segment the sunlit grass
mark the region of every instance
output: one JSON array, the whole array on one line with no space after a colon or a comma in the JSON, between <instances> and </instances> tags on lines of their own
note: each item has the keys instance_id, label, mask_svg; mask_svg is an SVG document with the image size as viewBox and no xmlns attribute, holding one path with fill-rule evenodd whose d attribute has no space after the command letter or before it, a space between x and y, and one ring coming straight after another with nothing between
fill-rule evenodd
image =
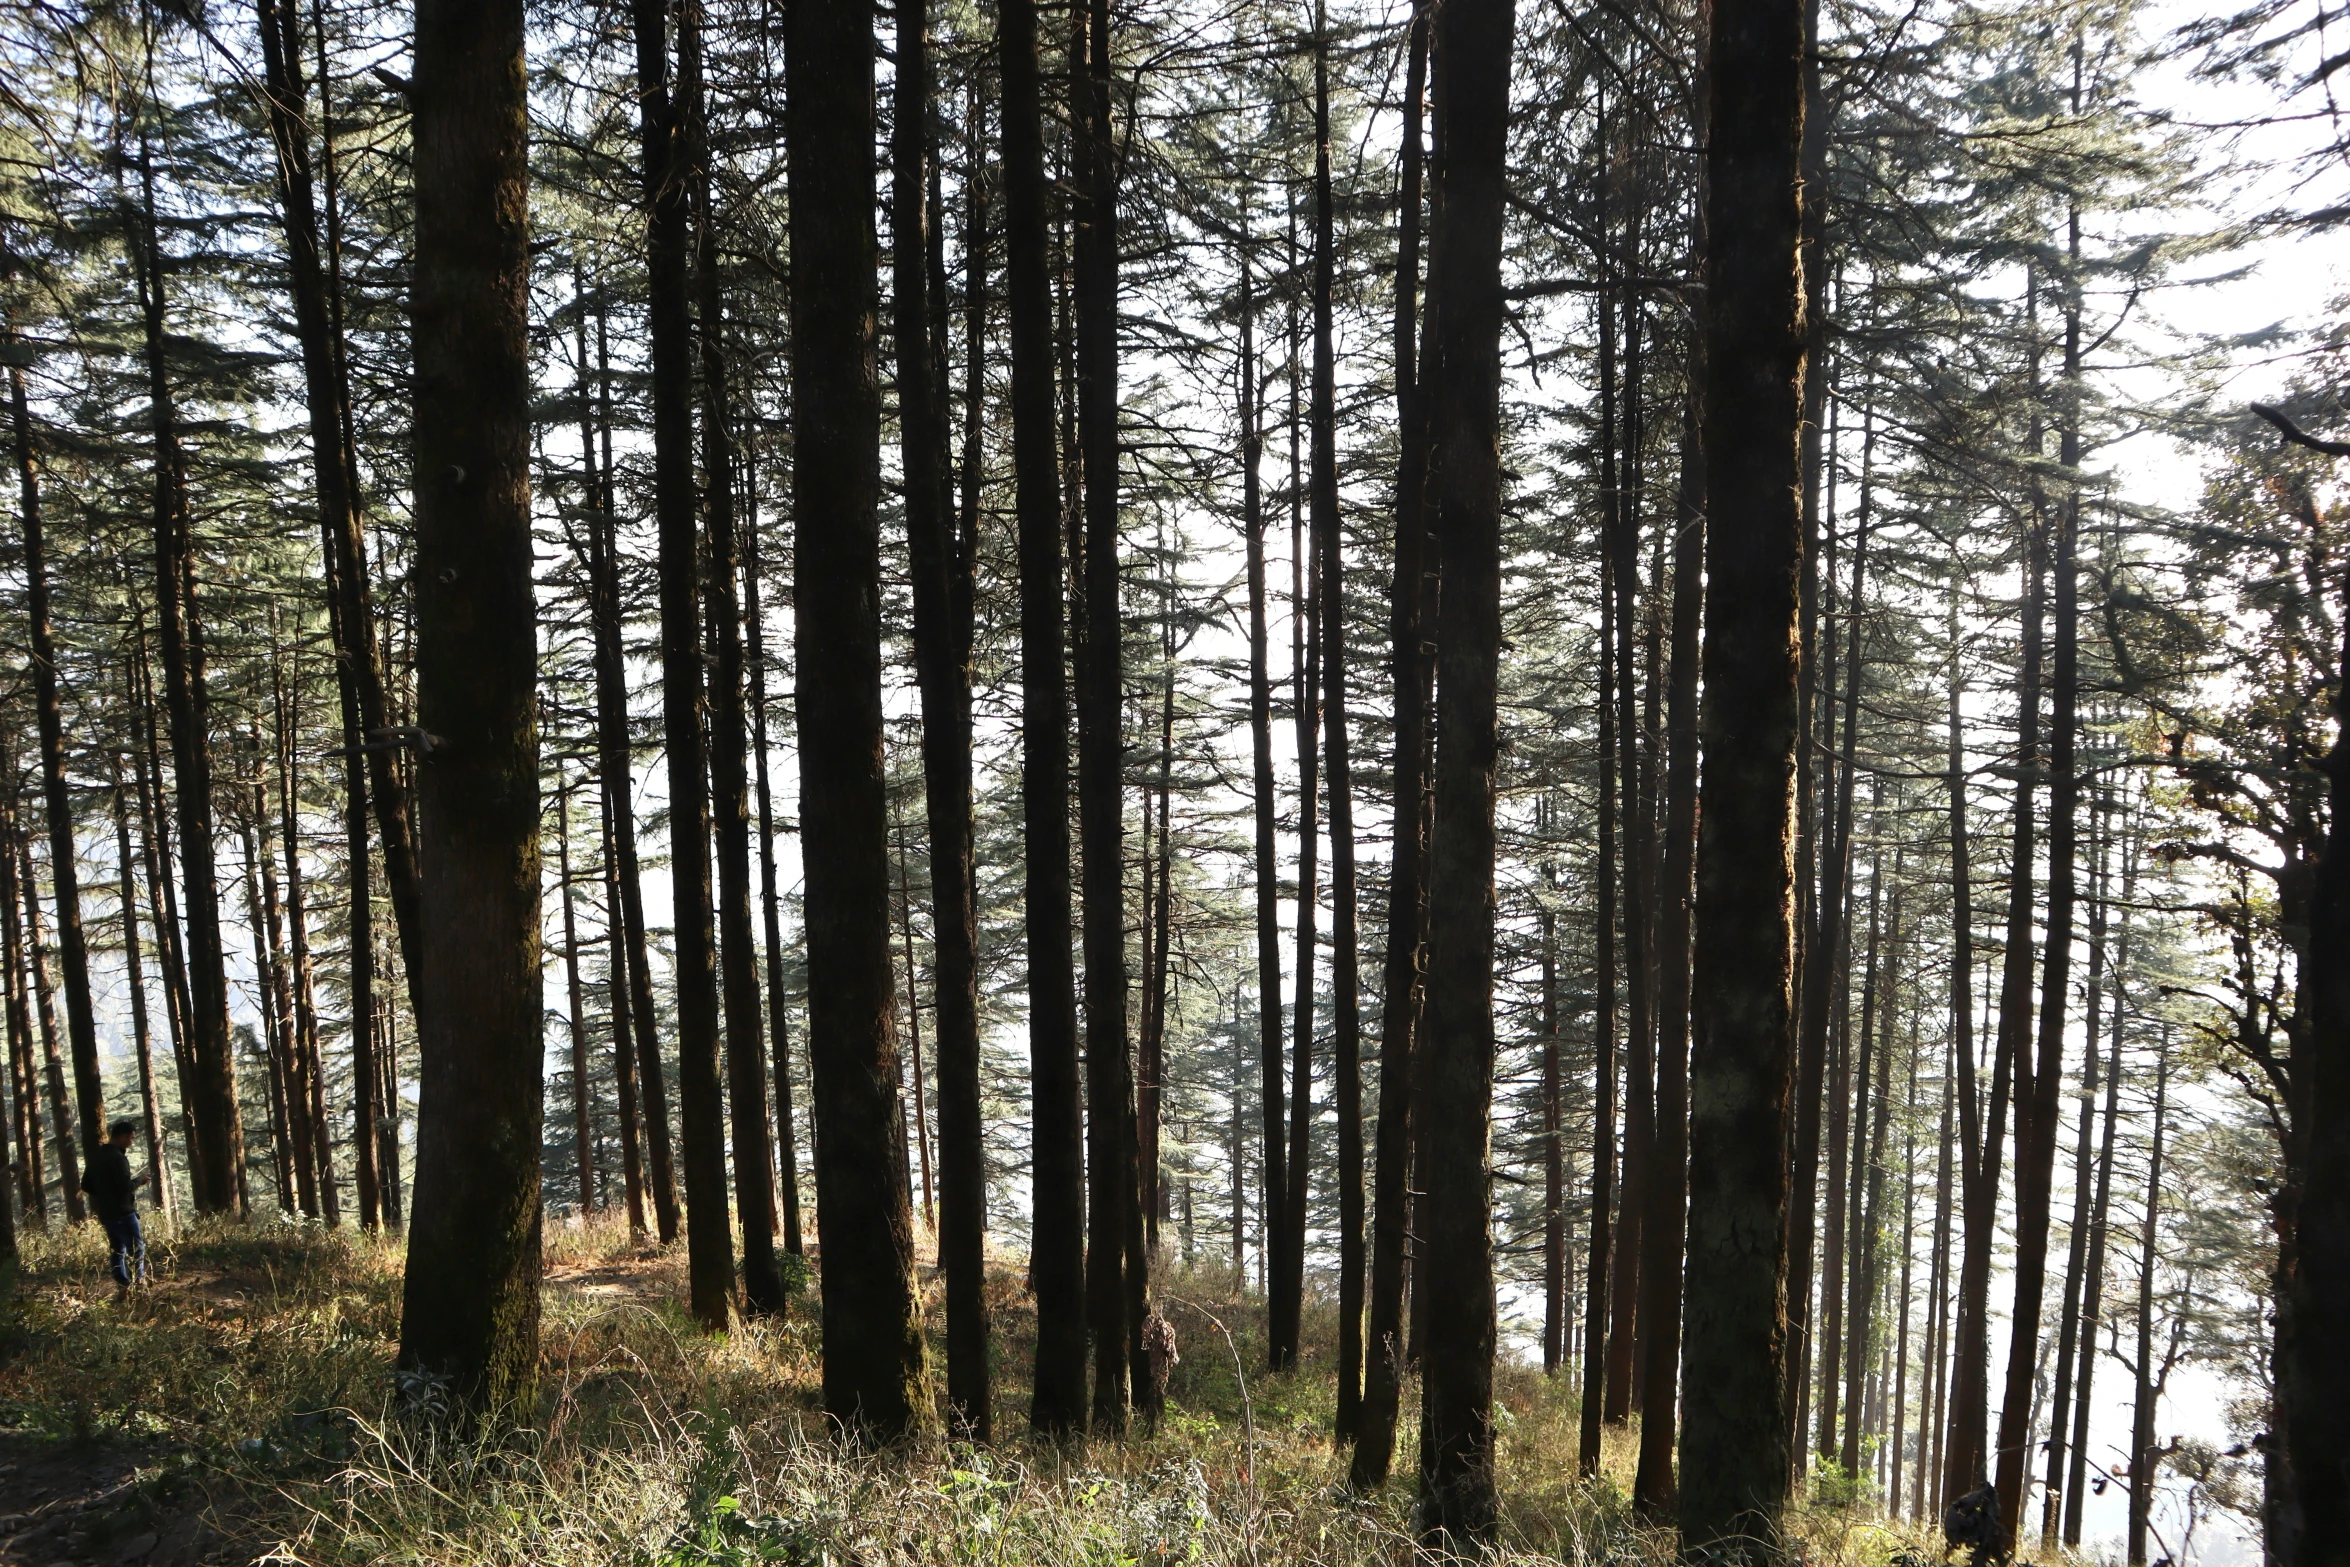
<instances>
[{"instance_id":1,"label":"sunlit grass","mask_svg":"<svg viewBox=\"0 0 2350 1567\"><path fill-rule=\"evenodd\" d=\"M455 1443L418 1409L430 1399L396 1377L400 1244L302 1224L194 1225L152 1244L155 1286L117 1305L94 1227L27 1236L21 1274L0 1317L0 1420L27 1434L141 1441L210 1477L202 1496L235 1498L220 1526L259 1558L304 1563L905 1564L1355 1567L1410 1558L1413 1434L1399 1442L1396 1477L1381 1495L1357 1498L1343 1486L1347 1453L1330 1442L1336 1315L1327 1301L1309 1307L1300 1369L1262 1377L1261 1315L1228 1266L1170 1270L1158 1293L1182 1340L1160 1428L1067 1448L1031 1440L1024 1429L1032 1306L1011 1266L990 1281L1000 1345L996 1447L983 1451L935 1441L880 1455L851 1453L830 1439L820 1412L815 1299L802 1292L783 1318L708 1337L683 1312L683 1251L632 1239L618 1221L549 1224L539 1419L528 1432L481 1444ZM1610 1428L1602 1480L1576 1478L1577 1407L1570 1381L1506 1366L1497 1382L1504 1562L1664 1563L1672 1538L1637 1523L1626 1500L1637 1433ZM1810 1559L1882 1564L1913 1541L1844 1511L1805 1519ZM937 1280L926 1276L934 1327L940 1326Z\"/></svg>"}]
</instances>

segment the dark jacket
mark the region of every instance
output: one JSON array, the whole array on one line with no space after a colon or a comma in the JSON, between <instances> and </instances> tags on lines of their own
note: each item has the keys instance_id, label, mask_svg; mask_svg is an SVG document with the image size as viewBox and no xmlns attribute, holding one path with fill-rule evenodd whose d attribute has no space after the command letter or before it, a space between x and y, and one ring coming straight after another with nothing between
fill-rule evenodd
<instances>
[{"instance_id":1,"label":"dark jacket","mask_svg":"<svg viewBox=\"0 0 2350 1567\"><path fill-rule=\"evenodd\" d=\"M101 1218L111 1218L135 1211L135 1182L129 1166L127 1152L109 1142L100 1145L90 1156L81 1183L90 1200L94 1213Z\"/></svg>"}]
</instances>

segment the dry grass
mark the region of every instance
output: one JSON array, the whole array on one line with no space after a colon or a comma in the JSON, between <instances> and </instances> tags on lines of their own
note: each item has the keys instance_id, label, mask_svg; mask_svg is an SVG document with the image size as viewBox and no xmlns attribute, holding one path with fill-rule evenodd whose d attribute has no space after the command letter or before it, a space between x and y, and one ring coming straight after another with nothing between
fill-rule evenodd
<instances>
[{"instance_id":1,"label":"dry grass","mask_svg":"<svg viewBox=\"0 0 2350 1567\"><path fill-rule=\"evenodd\" d=\"M881 1455L853 1455L826 1438L820 1415L813 1300L803 1295L785 1317L711 1339L682 1313L682 1251L632 1242L620 1225L550 1225L540 1421L531 1433L490 1446L456 1445L404 1407L395 1377L399 1246L305 1226L199 1227L153 1244L154 1288L117 1307L90 1230L27 1237L24 1272L0 1320L0 1423L61 1438L135 1438L206 1473L206 1496L234 1495L220 1522L244 1559L313 1563L637 1564L682 1567L755 1562L984 1567L1360 1567L1409 1559L1411 1436L1399 1446L1401 1477L1375 1498L1345 1492L1344 1455L1329 1443L1335 1322L1327 1305L1310 1312L1300 1371L1262 1379L1258 1318L1228 1268L1178 1271L1163 1288L1183 1346L1160 1430L1068 1449L1030 1441L1022 1430L1032 1312L1011 1268L993 1281L1001 1355L997 1427L1011 1436L989 1451L935 1443ZM1632 1437L1611 1432L1607 1479L1574 1478L1576 1406L1564 1385L1514 1367L1499 1382L1505 1562L1664 1563L1671 1539L1637 1526L1626 1504ZM1882 1564L1911 1541L1827 1515L1806 1521L1810 1560Z\"/></svg>"}]
</instances>

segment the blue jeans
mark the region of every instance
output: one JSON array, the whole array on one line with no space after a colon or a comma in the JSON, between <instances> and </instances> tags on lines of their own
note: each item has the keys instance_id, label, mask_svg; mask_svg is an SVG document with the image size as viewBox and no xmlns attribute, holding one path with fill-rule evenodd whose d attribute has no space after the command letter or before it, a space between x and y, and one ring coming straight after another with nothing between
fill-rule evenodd
<instances>
[{"instance_id":1,"label":"blue jeans","mask_svg":"<svg viewBox=\"0 0 2350 1567\"><path fill-rule=\"evenodd\" d=\"M99 1216L109 1241L111 1272L118 1285L126 1287L144 1278L145 1256L142 1227L135 1209L118 1215Z\"/></svg>"}]
</instances>

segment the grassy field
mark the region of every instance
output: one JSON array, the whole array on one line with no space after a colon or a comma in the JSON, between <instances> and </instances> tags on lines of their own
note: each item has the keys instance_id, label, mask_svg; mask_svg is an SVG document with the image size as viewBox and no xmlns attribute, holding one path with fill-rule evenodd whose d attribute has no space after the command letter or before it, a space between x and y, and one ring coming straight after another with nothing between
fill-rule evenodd
<instances>
[{"instance_id":1,"label":"grassy field","mask_svg":"<svg viewBox=\"0 0 2350 1567\"><path fill-rule=\"evenodd\" d=\"M27 1237L23 1266L0 1305L0 1562L570 1563L682 1567L742 1563L1136 1567L1399 1562L1409 1558L1411 1437L1405 1433L1397 1482L1379 1497L1350 1497L1329 1432L1334 1321L1310 1313L1303 1369L1264 1379L1256 1313L1227 1270L1176 1273L1161 1290L1182 1343L1166 1418L1155 1433L1068 1449L1029 1441L1024 1421L1030 1315L1016 1271L995 1277L1000 1444L984 1451L940 1442L871 1457L846 1454L822 1435L812 1294L800 1293L784 1320L704 1337L681 1312L683 1253L635 1244L617 1226L550 1227L540 1420L531 1432L489 1447L450 1444L429 1417L436 1390L395 1378L400 1247L315 1226L199 1226L152 1244L153 1286L117 1304L94 1227ZM1636 1526L1626 1504L1632 1436L1611 1432L1608 1476L1595 1484L1574 1479L1575 1404L1564 1385L1513 1367L1500 1380L1505 1561L1666 1562L1671 1540ZM1885 1563L1919 1542L1846 1511L1820 1510L1803 1519L1811 1562Z\"/></svg>"}]
</instances>

